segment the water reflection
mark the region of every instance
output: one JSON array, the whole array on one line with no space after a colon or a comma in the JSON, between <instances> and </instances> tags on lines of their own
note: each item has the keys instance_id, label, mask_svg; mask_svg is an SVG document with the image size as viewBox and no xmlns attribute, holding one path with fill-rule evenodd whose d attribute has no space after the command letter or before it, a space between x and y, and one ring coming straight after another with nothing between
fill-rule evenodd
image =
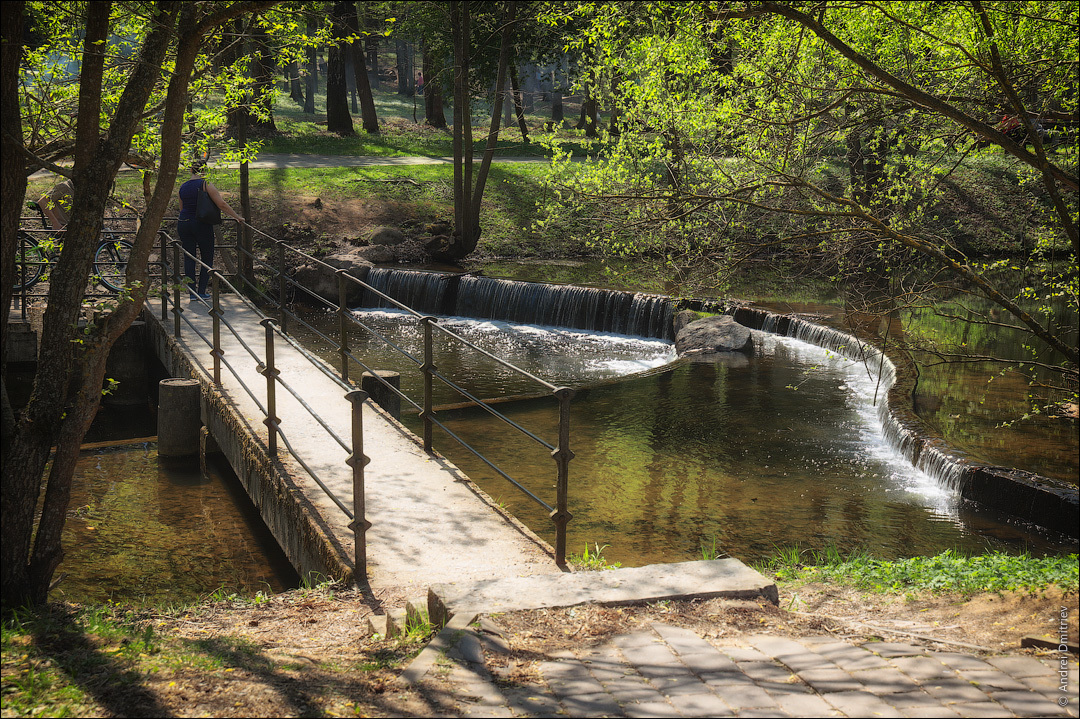
<instances>
[{"instance_id":1,"label":"water reflection","mask_svg":"<svg viewBox=\"0 0 1080 719\"><path fill-rule=\"evenodd\" d=\"M978 551L988 547L1050 551L1063 546L961 503L884 443L874 403L882 390L864 366L795 339L755 333L761 349L750 361L715 363L668 362L671 349L661 343L631 338L586 340L584 332L566 340L557 329L533 328L534 342L512 359L556 384L580 385L603 378L589 373L630 360L626 355L612 362L604 351L638 351L652 372L582 390L572 403L572 433L570 550L579 552L587 542L611 545L604 555L628 565L700 559L700 546L715 543L733 556L752 561L787 545L867 551L880 558L932 554L951 547ZM440 411L438 419L544 500L554 504L555 465L547 450L506 429L482 410L467 408ZM438 431L435 444L494 497L545 538L554 539L547 513ZM533 389L470 355L439 346L438 368L483 397L526 394ZM511 419L554 445L558 418L554 399L542 397L500 406ZM359 353L380 368L402 371L402 386L413 398L421 396L421 374L414 367L363 342ZM378 330L410 346L417 341L412 323L401 316L384 315ZM492 349L510 342L504 333L478 329L469 336ZM403 420L419 432L421 426L414 413ZM466 333L470 321L455 320Z\"/></svg>"},{"instance_id":2,"label":"water reflection","mask_svg":"<svg viewBox=\"0 0 1080 719\"><path fill-rule=\"evenodd\" d=\"M225 461L210 460L206 477L200 471L198 462L159 461L154 443L146 442L85 451L78 462L63 540L66 556L57 574L65 577L50 596L75 601L132 600L154 602L192 602L222 587L231 592L283 591L299 581Z\"/></svg>"}]
</instances>

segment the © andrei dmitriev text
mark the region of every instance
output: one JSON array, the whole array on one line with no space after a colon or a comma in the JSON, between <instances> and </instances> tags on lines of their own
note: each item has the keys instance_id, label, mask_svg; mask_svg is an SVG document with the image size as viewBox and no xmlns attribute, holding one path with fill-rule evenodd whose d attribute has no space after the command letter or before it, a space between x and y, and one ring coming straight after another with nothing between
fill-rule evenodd
<instances>
[{"instance_id":1,"label":"\u00a9 andrei dmitriev text","mask_svg":"<svg viewBox=\"0 0 1080 719\"><path fill-rule=\"evenodd\" d=\"M1060 609L1059 632L1059 671L1059 687L1061 694L1056 702L1063 707L1069 705L1068 681L1069 677L1068 664L1069 651L1068 642L1068 607L1062 605Z\"/></svg>"}]
</instances>

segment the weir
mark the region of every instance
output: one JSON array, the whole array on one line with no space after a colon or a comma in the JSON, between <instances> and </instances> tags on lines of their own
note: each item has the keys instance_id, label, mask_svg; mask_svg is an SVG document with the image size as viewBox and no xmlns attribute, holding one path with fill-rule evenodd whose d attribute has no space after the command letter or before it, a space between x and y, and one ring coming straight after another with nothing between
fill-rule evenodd
<instances>
[{"instance_id":1,"label":"weir","mask_svg":"<svg viewBox=\"0 0 1080 719\"><path fill-rule=\"evenodd\" d=\"M596 332L608 332L669 340L673 339L673 302L666 296L644 293L634 293L579 286L546 284L468 275L393 269L373 268L362 279L374 288L421 312L435 314L574 328ZM391 305L373 293L366 292L363 302L364 307L385 307Z\"/></svg>"},{"instance_id":2,"label":"weir","mask_svg":"<svg viewBox=\"0 0 1080 719\"><path fill-rule=\"evenodd\" d=\"M727 313L746 327L802 340L862 363L881 382L877 408L887 442L912 464L944 488L964 498L1029 523L1074 537L1080 536L1076 520L1080 507L1077 488L1033 473L983 463L949 445L912 410L914 372L906 358L891 355L850 334L792 315L783 315L756 308L699 301L681 302L664 296L585 287L536 283L424 271L374 268L362 279L382 292L424 312L626 334L673 340L672 318L681 305ZM385 306L385 302L368 292L363 304L366 308Z\"/></svg>"}]
</instances>

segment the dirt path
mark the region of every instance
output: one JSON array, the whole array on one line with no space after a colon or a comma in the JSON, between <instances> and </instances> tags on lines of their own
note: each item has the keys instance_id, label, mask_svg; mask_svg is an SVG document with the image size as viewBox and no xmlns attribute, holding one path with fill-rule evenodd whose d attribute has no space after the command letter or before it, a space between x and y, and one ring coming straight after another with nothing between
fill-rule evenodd
<instances>
[{"instance_id":1,"label":"dirt path","mask_svg":"<svg viewBox=\"0 0 1080 719\"><path fill-rule=\"evenodd\" d=\"M390 642L366 636L362 625L372 609L357 592L324 589L287 592L260 604L217 602L180 616L149 619L158 634L186 642L221 661L220 666L199 670L200 661L151 674L129 689L129 699L111 704L122 715L139 715L148 694L162 713L178 716L295 716L299 715L400 716L430 715L432 711L422 696L394 681L410 657L423 646L419 642ZM1032 654L1019 648L1020 638L1028 634L1055 636L1061 606L1076 608L1076 595L1053 590L1037 594L916 597L865 594L851 589L825 585L782 586L780 608L765 602L726 601L662 602L647 606L613 607L592 606L502 614L497 618L514 652L498 670L500 685L526 687L537 681L537 664L560 650L590 646L656 622L690 629L709 640L766 634L789 638L827 635L836 638L872 637L930 646L939 651L975 652L968 646L979 645L994 653ZM1071 635L1077 635L1076 612L1071 611Z\"/></svg>"}]
</instances>

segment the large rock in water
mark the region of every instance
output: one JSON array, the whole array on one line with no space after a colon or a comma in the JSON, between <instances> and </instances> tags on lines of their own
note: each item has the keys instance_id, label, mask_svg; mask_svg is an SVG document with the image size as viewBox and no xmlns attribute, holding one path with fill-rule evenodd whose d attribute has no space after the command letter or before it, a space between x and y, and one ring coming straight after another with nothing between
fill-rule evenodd
<instances>
[{"instance_id":1,"label":"large rock in water","mask_svg":"<svg viewBox=\"0 0 1080 719\"><path fill-rule=\"evenodd\" d=\"M336 272L320 264L306 264L299 267L295 273L294 280L301 285L309 289L312 293L334 305L338 303L338 289ZM365 281L369 269L373 266L372 262L364 257L360 249L349 252L338 253L322 258L323 262L336 269L344 269L348 274ZM360 303L363 295L363 288L355 282L347 282L347 303L352 307Z\"/></svg>"},{"instance_id":2,"label":"large rock in water","mask_svg":"<svg viewBox=\"0 0 1080 719\"><path fill-rule=\"evenodd\" d=\"M754 349L750 329L734 321L731 316L722 315L699 319L685 325L676 335L675 344L678 355L703 355L736 352L750 353Z\"/></svg>"}]
</instances>

